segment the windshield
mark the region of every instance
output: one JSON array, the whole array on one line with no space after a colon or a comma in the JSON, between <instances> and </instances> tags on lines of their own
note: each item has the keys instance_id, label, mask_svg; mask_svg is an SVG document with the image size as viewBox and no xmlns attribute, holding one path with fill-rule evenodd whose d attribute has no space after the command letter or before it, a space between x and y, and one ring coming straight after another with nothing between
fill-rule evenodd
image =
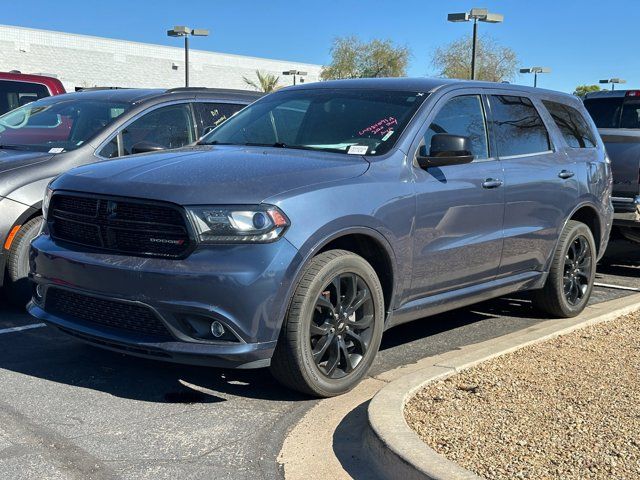
<instances>
[{"instance_id":1,"label":"windshield","mask_svg":"<svg viewBox=\"0 0 640 480\"><path fill-rule=\"evenodd\" d=\"M56 153L76 149L104 128L130 108L130 104L124 103L95 100L88 100L75 98L56 102L47 99L41 102L34 102L0 116L0 148L12 148L41 151L49 151Z\"/></svg>"},{"instance_id":2,"label":"windshield","mask_svg":"<svg viewBox=\"0 0 640 480\"><path fill-rule=\"evenodd\" d=\"M204 137L200 143L209 144L255 145L316 150L365 155L380 155L389 151L426 97L426 93L418 92L342 89L324 89L282 91L268 96L249 106Z\"/></svg>"}]
</instances>

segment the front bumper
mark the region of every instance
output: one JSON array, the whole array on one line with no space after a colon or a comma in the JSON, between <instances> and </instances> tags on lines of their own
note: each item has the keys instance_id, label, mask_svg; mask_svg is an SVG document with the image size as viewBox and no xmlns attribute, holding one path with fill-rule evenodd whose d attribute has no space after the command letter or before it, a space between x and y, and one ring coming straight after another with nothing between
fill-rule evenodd
<instances>
[{"instance_id":1,"label":"front bumper","mask_svg":"<svg viewBox=\"0 0 640 480\"><path fill-rule=\"evenodd\" d=\"M612 203L614 207L614 224L619 225L637 226L640 222L640 196L636 196L634 197L612 197Z\"/></svg>"},{"instance_id":2,"label":"front bumper","mask_svg":"<svg viewBox=\"0 0 640 480\"><path fill-rule=\"evenodd\" d=\"M254 368L268 366L276 344L282 320L283 307L300 260L298 251L285 239L269 244L237 245L223 245L197 248L187 259L177 260L133 257L68 249L53 242L48 235L41 235L33 241L31 251L31 278L35 285L41 285L42 298L34 298L28 307L29 313L69 334L101 347L134 355L189 364L242 368ZM129 329L121 329L63 314L51 309L47 302L47 295L51 288L122 304L136 304L150 310L169 332L169 338L160 339ZM222 341L211 338L197 338L184 319L219 320L236 338L232 341Z\"/></svg>"}]
</instances>

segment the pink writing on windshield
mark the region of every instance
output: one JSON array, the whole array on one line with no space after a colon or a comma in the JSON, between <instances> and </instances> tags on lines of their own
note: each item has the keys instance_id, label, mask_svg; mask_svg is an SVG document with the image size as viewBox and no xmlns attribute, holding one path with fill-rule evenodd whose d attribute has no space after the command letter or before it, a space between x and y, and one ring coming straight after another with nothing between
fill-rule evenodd
<instances>
[{"instance_id":1,"label":"pink writing on windshield","mask_svg":"<svg viewBox=\"0 0 640 480\"><path fill-rule=\"evenodd\" d=\"M362 136L366 134L377 135L383 135L387 133L391 130L393 126L399 124L396 118L392 116L382 119L370 126L358 132L358 136Z\"/></svg>"}]
</instances>

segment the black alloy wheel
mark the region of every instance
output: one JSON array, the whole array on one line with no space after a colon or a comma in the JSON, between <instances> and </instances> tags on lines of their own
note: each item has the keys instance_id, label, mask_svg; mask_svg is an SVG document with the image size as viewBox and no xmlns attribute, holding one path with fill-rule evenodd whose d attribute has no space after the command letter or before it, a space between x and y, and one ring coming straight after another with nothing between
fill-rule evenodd
<instances>
[{"instance_id":1,"label":"black alloy wheel","mask_svg":"<svg viewBox=\"0 0 640 480\"><path fill-rule=\"evenodd\" d=\"M342 378L357 368L367 351L373 333L374 309L373 298L365 281L356 273L344 273L336 276L323 290L317 298L309 330L309 337L314 361L320 371L327 377L333 379Z\"/></svg>"},{"instance_id":2,"label":"black alloy wheel","mask_svg":"<svg viewBox=\"0 0 640 480\"><path fill-rule=\"evenodd\" d=\"M592 262L592 255L591 248L587 239L583 234L575 237L568 250L565 257L563 281L564 293L566 299L569 304L573 306L577 305L583 300L589 289L591 276Z\"/></svg>"}]
</instances>

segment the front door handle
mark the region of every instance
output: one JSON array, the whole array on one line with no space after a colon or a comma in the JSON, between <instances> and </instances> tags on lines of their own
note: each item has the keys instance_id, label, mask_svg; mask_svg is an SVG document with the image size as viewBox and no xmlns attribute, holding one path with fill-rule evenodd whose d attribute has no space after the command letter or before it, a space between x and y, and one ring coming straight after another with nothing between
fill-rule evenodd
<instances>
[{"instance_id":1,"label":"front door handle","mask_svg":"<svg viewBox=\"0 0 640 480\"><path fill-rule=\"evenodd\" d=\"M567 179L572 177L575 175L574 172L566 170L562 170L558 175L561 179Z\"/></svg>"},{"instance_id":2,"label":"front door handle","mask_svg":"<svg viewBox=\"0 0 640 480\"><path fill-rule=\"evenodd\" d=\"M482 183L482 187L486 189L491 189L496 188L502 186L503 182L501 180L490 178L488 178Z\"/></svg>"}]
</instances>

